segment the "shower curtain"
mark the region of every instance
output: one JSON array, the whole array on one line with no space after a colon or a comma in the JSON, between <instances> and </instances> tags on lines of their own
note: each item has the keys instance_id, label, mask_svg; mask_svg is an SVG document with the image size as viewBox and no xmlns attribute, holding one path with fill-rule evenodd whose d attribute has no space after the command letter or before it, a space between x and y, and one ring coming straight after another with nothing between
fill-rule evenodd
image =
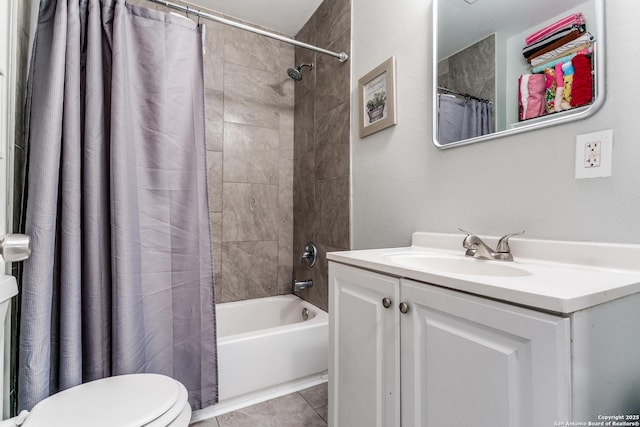
<instances>
[{"instance_id":1,"label":"shower curtain","mask_svg":"<svg viewBox=\"0 0 640 427\"><path fill-rule=\"evenodd\" d=\"M452 95L438 94L438 140L440 144L445 144L479 136L491 133L493 132L493 123L491 115L491 103L480 101L473 99L461 99Z\"/></svg>"},{"instance_id":2,"label":"shower curtain","mask_svg":"<svg viewBox=\"0 0 640 427\"><path fill-rule=\"evenodd\" d=\"M19 345L18 408L28 409L45 397L83 382L119 374L150 372L170 375L184 384L189 392L189 401L194 410L217 402L217 375L212 256L206 185L203 73L201 28L182 17L127 5L121 0L42 0L28 86L27 182L25 230L32 238L33 254L24 266Z\"/></svg>"}]
</instances>

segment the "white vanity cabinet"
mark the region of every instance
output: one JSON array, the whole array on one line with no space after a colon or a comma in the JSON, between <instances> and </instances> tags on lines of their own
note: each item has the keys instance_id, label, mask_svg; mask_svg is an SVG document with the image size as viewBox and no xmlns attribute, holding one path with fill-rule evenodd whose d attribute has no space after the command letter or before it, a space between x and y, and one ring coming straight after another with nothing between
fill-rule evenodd
<instances>
[{"instance_id":1,"label":"white vanity cabinet","mask_svg":"<svg viewBox=\"0 0 640 427\"><path fill-rule=\"evenodd\" d=\"M400 295L399 280L395 278L330 262L329 273L329 313L330 317L329 360L329 425L347 427L400 427L400 313L397 307Z\"/></svg>"},{"instance_id":2,"label":"white vanity cabinet","mask_svg":"<svg viewBox=\"0 0 640 427\"><path fill-rule=\"evenodd\" d=\"M553 426L555 421L567 421L571 413L571 367L570 318L548 314L415 281L372 272L330 261L329 268L330 361L329 366L329 427L440 427L466 425L477 427L526 427Z\"/></svg>"},{"instance_id":3,"label":"white vanity cabinet","mask_svg":"<svg viewBox=\"0 0 640 427\"><path fill-rule=\"evenodd\" d=\"M441 427L459 425L472 425L476 427L524 427L553 426L556 421L567 420L570 413L570 320L563 318L409 280L400 279L401 300L409 306L407 313L401 315L400 329L401 341L401 426Z\"/></svg>"}]
</instances>

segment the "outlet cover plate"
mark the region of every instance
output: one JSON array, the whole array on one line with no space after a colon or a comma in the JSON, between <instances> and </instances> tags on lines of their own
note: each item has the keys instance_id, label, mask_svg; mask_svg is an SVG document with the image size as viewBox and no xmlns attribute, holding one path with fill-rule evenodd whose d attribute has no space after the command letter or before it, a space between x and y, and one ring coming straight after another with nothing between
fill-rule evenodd
<instances>
[{"instance_id":1,"label":"outlet cover plate","mask_svg":"<svg viewBox=\"0 0 640 427\"><path fill-rule=\"evenodd\" d=\"M611 129L587 134L576 135L575 168L575 178L580 179L589 178L608 177L612 175L612 155L613 133Z\"/></svg>"}]
</instances>

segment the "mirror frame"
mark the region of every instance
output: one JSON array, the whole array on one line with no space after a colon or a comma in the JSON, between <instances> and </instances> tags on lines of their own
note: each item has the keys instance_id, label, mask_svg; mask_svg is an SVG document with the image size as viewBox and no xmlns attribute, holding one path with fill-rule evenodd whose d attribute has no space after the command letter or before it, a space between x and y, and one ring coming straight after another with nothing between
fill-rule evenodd
<instances>
[{"instance_id":1,"label":"mirror frame","mask_svg":"<svg viewBox=\"0 0 640 427\"><path fill-rule=\"evenodd\" d=\"M500 138L588 118L597 112L605 102L606 94L605 88L606 76L605 58L606 54L605 13L604 0L594 0L595 13L596 17L597 50L595 54L595 99L591 104L562 112L557 114L530 119L518 127L507 129L489 134L440 145L438 138L438 100L437 96L438 78L438 37L439 25L438 21L439 11L439 4L452 0L432 0L432 49L433 55L432 62L432 142L438 149L447 149Z\"/></svg>"}]
</instances>

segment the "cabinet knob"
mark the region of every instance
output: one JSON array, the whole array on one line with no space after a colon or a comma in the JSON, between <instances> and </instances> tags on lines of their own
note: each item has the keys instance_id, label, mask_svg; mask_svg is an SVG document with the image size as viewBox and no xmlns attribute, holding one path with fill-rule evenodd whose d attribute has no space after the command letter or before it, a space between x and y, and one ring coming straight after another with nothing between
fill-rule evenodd
<instances>
[{"instance_id":1,"label":"cabinet knob","mask_svg":"<svg viewBox=\"0 0 640 427\"><path fill-rule=\"evenodd\" d=\"M390 299L386 297L382 299L382 304L384 308L388 309L391 305L392 303Z\"/></svg>"},{"instance_id":2,"label":"cabinet knob","mask_svg":"<svg viewBox=\"0 0 640 427\"><path fill-rule=\"evenodd\" d=\"M400 312L404 314L407 314L409 310L409 306L405 302L401 302L399 305Z\"/></svg>"}]
</instances>

